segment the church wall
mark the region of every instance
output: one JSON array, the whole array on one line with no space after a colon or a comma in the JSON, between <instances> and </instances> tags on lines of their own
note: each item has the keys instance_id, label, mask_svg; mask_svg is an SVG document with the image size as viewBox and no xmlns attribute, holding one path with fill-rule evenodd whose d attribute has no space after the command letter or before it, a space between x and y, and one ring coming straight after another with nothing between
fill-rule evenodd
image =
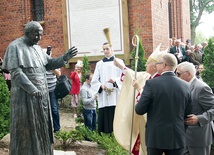
<instances>
[{"instance_id":1,"label":"church wall","mask_svg":"<svg viewBox=\"0 0 214 155\"><path fill-rule=\"evenodd\" d=\"M161 48L161 50L164 50L168 48L169 44L169 26L168 9L168 0L160 0L157 4L157 1L156 0L152 0L152 25L153 43L153 49L154 49L161 43L162 43Z\"/></svg>"},{"instance_id":2,"label":"church wall","mask_svg":"<svg viewBox=\"0 0 214 155\"><path fill-rule=\"evenodd\" d=\"M169 0L173 9L172 10L171 15L172 13L172 25L173 33L172 37L173 37L181 39L182 42L185 42L186 40L186 39L190 38L190 33L191 33L190 29L190 25L189 6L189 1L185 0L173 1L175 0Z\"/></svg>"},{"instance_id":3,"label":"church wall","mask_svg":"<svg viewBox=\"0 0 214 155\"><path fill-rule=\"evenodd\" d=\"M14 1L1 0L0 3L0 44L0 57L3 57L6 48L10 42L19 37L23 35L24 22L23 21L24 11L24 7L20 0Z\"/></svg>"},{"instance_id":4,"label":"church wall","mask_svg":"<svg viewBox=\"0 0 214 155\"><path fill-rule=\"evenodd\" d=\"M0 36L1 34L0 41L0 56L3 57L7 47L11 41L15 39L24 35L24 25L28 22L32 20L31 13L32 8L29 1L27 0L19 0L13 1L1 0L0 5ZM45 12L44 19L44 23L42 23L43 29L44 29L44 33L40 42L39 43L42 48L46 48L48 45L52 46L53 52L53 56L55 57L61 55L65 50L63 45L64 43L63 39L62 8L62 2L63 1L59 0L54 1L46 0L45 3L44 8Z\"/></svg>"},{"instance_id":5,"label":"church wall","mask_svg":"<svg viewBox=\"0 0 214 155\"><path fill-rule=\"evenodd\" d=\"M133 0L128 0L129 16L129 26L130 32L129 30L130 39L132 38L136 31L139 36L142 40L142 42L145 51L151 51L149 53L153 50L152 45L153 41L152 26L152 22L151 5L151 1ZM147 53L144 53L146 54L146 57L148 57ZM131 39L130 42L131 44ZM132 45L131 47L133 47Z\"/></svg>"},{"instance_id":6,"label":"church wall","mask_svg":"<svg viewBox=\"0 0 214 155\"><path fill-rule=\"evenodd\" d=\"M190 21L189 10L190 6L189 5L189 1L185 0L181 0L182 3L180 4L182 4L181 9L182 14L181 21L183 21L182 24L182 29L181 27L182 31L182 35L181 35L182 37L181 38L184 43L185 43L188 38L189 40L191 35L191 31L190 24L191 26Z\"/></svg>"},{"instance_id":7,"label":"church wall","mask_svg":"<svg viewBox=\"0 0 214 155\"><path fill-rule=\"evenodd\" d=\"M160 42L163 44L162 49L165 49L167 46L169 37L168 18L168 0L153 0L149 1L135 0L127 0L128 6L128 21L129 25L130 51L134 48L131 43L132 38L136 31L142 41L146 53L147 58ZM3 57L7 47L11 41L23 35L24 26L28 21L32 20L31 13L32 8L30 4L30 0L18 0L14 1L0 0L0 46L0 56ZM52 46L53 52L53 57L59 56L65 51L66 47L65 48L66 43L65 38L66 34L63 28L67 26L63 21L64 13L63 0L57 0L53 1L49 0L44 0L44 10L45 8L44 22L42 25L44 29L44 34L41 41L39 43L42 48L46 48L48 45ZM185 40L190 37L190 27L189 10L189 6L188 1L184 0L179 1L169 0L172 4L173 8L172 15L173 19L172 23L173 31L173 36L181 38ZM72 63L70 69L62 69L63 72L67 74L74 68ZM92 62L94 67L95 62Z\"/></svg>"}]
</instances>

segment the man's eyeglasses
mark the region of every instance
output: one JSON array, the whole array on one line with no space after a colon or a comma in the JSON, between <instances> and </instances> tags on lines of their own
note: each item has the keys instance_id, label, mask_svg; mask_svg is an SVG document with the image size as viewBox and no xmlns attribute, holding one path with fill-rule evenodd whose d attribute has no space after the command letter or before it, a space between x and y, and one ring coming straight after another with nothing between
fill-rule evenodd
<instances>
[{"instance_id":1,"label":"man's eyeglasses","mask_svg":"<svg viewBox=\"0 0 214 155\"><path fill-rule=\"evenodd\" d=\"M189 71L184 71L186 72L180 72L182 73L176 72L177 77L178 77L182 76L180 75Z\"/></svg>"},{"instance_id":2,"label":"man's eyeglasses","mask_svg":"<svg viewBox=\"0 0 214 155\"><path fill-rule=\"evenodd\" d=\"M156 62L155 65L162 64L165 62ZM165 66L172 66L174 65L169 65L165 63Z\"/></svg>"},{"instance_id":3,"label":"man's eyeglasses","mask_svg":"<svg viewBox=\"0 0 214 155\"><path fill-rule=\"evenodd\" d=\"M158 64L163 64L165 62L156 62L155 64L157 65Z\"/></svg>"},{"instance_id":4,"label":"man's eyeglasses","mask_svg":"<svg viewBox=\"0 0 214 155\"><path fill-rule=\"evenodd\" d=\"M180 77L181 75L181 73L177 72L176 73L177 77Z\"/></svg>"}]
</instances>

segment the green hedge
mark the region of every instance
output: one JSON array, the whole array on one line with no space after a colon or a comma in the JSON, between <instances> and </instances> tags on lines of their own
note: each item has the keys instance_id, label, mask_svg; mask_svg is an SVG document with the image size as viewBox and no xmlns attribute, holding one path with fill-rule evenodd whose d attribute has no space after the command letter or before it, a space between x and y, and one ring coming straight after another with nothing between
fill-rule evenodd
<instances>
[{"instance_id":1,"label":"green hedge","mask_svg":"<svg viewBox=\"0 0 214 155\"><path fill-rule=\"evenodd\" d=\"M213 79L214 71L214 37L213 37L209 39L208 44L205 49L204 52L204 59L203 64L204 70L202 72L202 78L204 82L206 82L214 91L214 77Z\"/></svg>"},{"instance_id":2,"label":"green hedge","mask_svg":"<svg viewBox=\"0 0 214 155\"><path fill-rule=\"evenodd\" d=\"M6 135L8 132L9 134L10 118L10 109L9 105L10 101L10 94L5 80L4 79L3 75L0 72L0 139Z\"/></svg>"}]
</instances>

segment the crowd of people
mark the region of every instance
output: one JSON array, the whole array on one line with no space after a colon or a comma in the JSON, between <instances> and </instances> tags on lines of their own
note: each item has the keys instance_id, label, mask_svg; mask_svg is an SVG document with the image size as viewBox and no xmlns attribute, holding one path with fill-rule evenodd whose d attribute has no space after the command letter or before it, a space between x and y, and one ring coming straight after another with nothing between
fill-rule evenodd
<instances>
[{"instance_id":1,"label":"crowd of people","mask_svg":"<svg viewBox=\"0 0 214 155\"><path fill-rule=\"evenodd\" d=\"M79 98L81 98L83 105L83 109L84 125L91 130L98 130L98 134L105 133L110 134L114 132L116 138L121 145L127 145L126 132L134 131L133 138L133 144L131 152L135 155L143 154L154 155L161 155L164 153L167 155L209 155L213 141L214 100L214 96L211 89L201 78L200 74L203 69L203 65L204 49L207 44L191 46L191 40L187 39L186 44L182 44L179 39L173 39L172 44L169 50L160 51L160 44L149 57L146 63L146 71L140 72L134 77L134 71L125 66L123 60L115 57L111 45L107 42L102 45L104 54L104 58L96 63L94 73L88 73L85 77L85 82L81 84L82 71L83 65L82 61L78 60L73 71L69 74L72 82L71 99L71 103L74 113L74 119L78 116L77 108L79 105ZM52 145L54 141L53 132L60 131L60 119L58 105L58 100L54 92L56 85L57 78L61 75L60 68L64 66L73 57L78 53L75 47L70 48L65 54L57 58L52 58L51 54L46 54L38 44L43 32L42 26L38 22L32 21L26 24L23 37L17 39L10 43L4 57L4 62L1 57L2 69L10 73L12 81L10 93L11 93L11 99L10 154L31 154L31 155L44 154L53 155L53 149ZM133 131L126 128L130 126L131 110L130 107L135 104L136 119L135 117ZM133 95L128 91L136 91L137 93ZM132 97L136 98L134 102L130 101ZM98 118L97 116L96 107L98 110Z\"/></svg>"},{"instance_id":2,"label":"crowd of people","mask_svg":"<svg viewBox=\"0 0 214 155\"><path fill-rule=\"evenodd\" d=\"M148 59L146 65L146 71L150 76L149 78L144 76L145 84L139 84L137 79L132 79L134 83L128 85L133 85L138 92L136 96L137 103L135 109L137 114L142 115L147 114L146 123L146 129L142 129L142 127L137 125L141 129L146 133L138 131L134 139L134 144L132 148L132 153L136 155L147 152L148 155L160 155L163 153L171 155L177 155L186 154L195 155L200 154L209 155L213 138L213 112L214 98L213 93L210 87L202 81L200 74L203 69L203 51L206 46L195 45L194 48L190 44L191 40L187 39L186 45L182 45L180 40L176 39L169 51L160 51L160 44L155 50ZM122 60L114 57L109 44L103 43L104 59L97 63L93 77L90 82L90 86L91 90L96 96L88 95L93 106L97 96L98 104L98 133L114 133L117 139L118 132L114 128L114 123L122 132L125 126L122 118L121 109L115 110L119 107L118 98L119 94L114 97L115 93L120 92L124 99L122 104L124 105L129 95L123 95L121 88L124 82L123 80L129 69L124 64ZM89 125L88 123L88 117L84 116L86 126L93 130L92 118ZM145 134L145 142L142 143L146 145L147 149L143 146L139 146L141 142L140 136ZM116 111L121 114L119 120L114 116ZM115 70L115 66L121 70ZM129 114L124 107L127 115ZM121 128L117 126L122 124ZM94 111L90 115L91 118ZM200 136L195 136L200 133ZM125 137L123 133L121 136Z\"/></svg>"},{"instance_id":3,"label":"crowd of people","mask_svg":"<svg viewBox=\"0 0 214 155\"><path fill-rule=\"evenodd\" d=\"M191 45L191 40L189 39L186 40L186 43L181 42L181 40L180 39L172 38L171 43L171 45L169 49L169 53L170 53L174 54L178 62L178 64L185 61L190 62L194 64L196 69L197 69L196 75L197 77L198 78L202 80L200 74L203 69L204 51L204 50L208 43L207 42L207 41L202 42L201 44Z\"/></svg>"}]
</instances>

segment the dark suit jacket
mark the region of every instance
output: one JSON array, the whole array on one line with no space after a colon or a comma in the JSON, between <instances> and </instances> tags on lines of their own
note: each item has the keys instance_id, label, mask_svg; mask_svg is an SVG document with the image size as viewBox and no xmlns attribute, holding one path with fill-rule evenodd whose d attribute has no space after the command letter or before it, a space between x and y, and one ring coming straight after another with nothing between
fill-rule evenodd
<instances>
[{"instance_id":1,"label":"dark suit jacket","mask_svg":"<svg viewBox=\"0 0 214 155\"><path fill-rule=\"evenodd\" d=\"M213 123L214 117L214 97L213 93L211 89L207 84L200 80L196 79L194 79L190 86L192 96L193 114L197 115L198 119L199 119L199 123L193 126L188 126L187 131L187 146L196 147L204 147L212 144L213 142L213 135L214 137L213 131L214 127Z\"/></svg>"},{"instance_id":2,"label":"dark suit jacket","mask_svg":"<svg viewBox=\"0 0 214 155\"><path fill-rule=\"evenodd\" d=\"M172 72L167 72L156 78L147 81L145 85L140 99L135 108L136 113L140 115L147 113L146 136L146 146L151 148L166 149L174 149L183 148L186 146L185 139L186 141L185 132L185 127L184 120L188 114L191 114L191 106L190 87L188 83L180 79Z\"/></svg>"},{"instance_id":3,"label":"dark suit jacket","mask_svg":"<svg viewBox=\"0 0 214 155\"><path fill-rule=\"evenodd\" d=\"M183 55L182 59L182 63L184 61L187 61L187 57L185 49L180 46L180 51L181 51ZM177 52L176 47L177 46L174 46L170 48L170 53L173 54ZM180 62L179 61L179 63L180 63Z\"/></svg>"},{"instance_id":4,"label":"dark suit jacket","mask_svg":"<svg viewBox=\"0 0 214 155\"><path fill-rule=\"evenodd\" d=\"M190 54L190 60L194 65L198 65L202 64L202 62L203 54L199 51L200 52L195 52L194 50L194 52Z\"/></svg>"}]
</instances>

